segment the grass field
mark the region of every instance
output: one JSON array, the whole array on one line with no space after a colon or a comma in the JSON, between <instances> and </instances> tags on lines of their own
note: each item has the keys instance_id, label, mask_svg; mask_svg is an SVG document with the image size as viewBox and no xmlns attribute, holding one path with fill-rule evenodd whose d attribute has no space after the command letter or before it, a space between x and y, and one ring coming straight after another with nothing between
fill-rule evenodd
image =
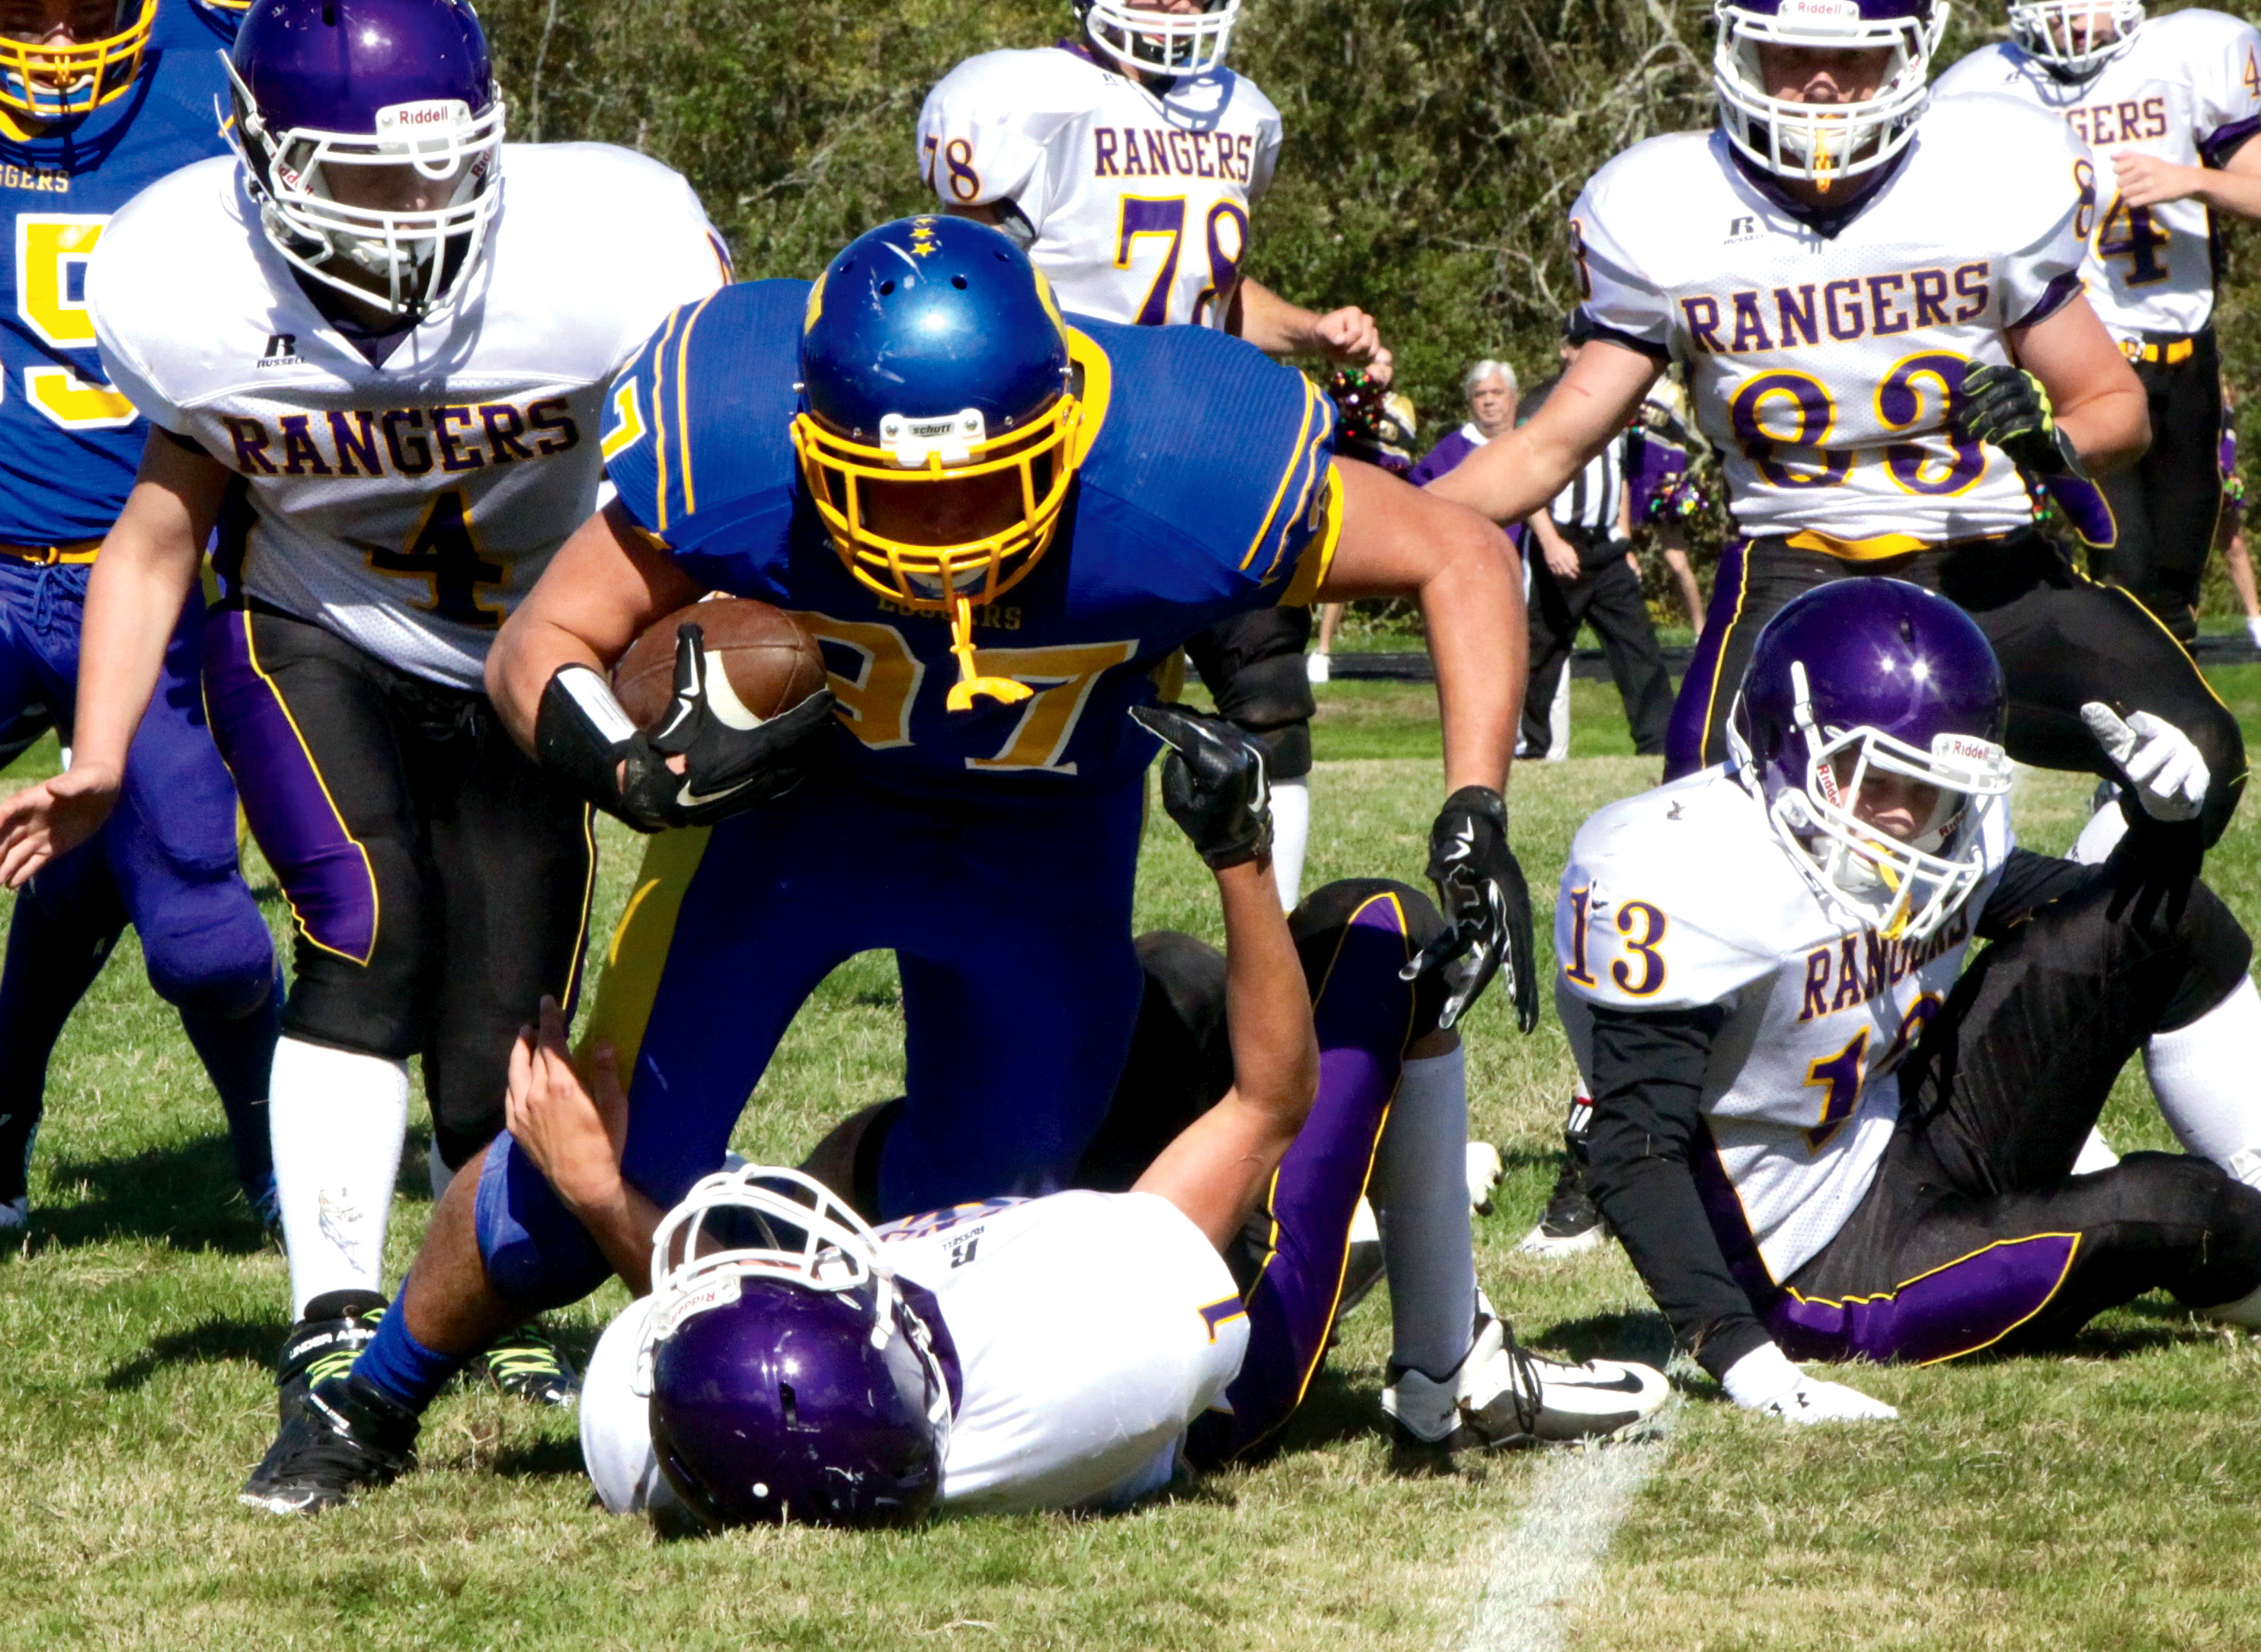
<instances>
[{"instance_id":1,"label":"grass field","mask_svg":"<svg viewBox=\"0 0 2261 1652\"><path fill-rule=\"evenodd\" d=\"M1374 1419L1388 1316L1379 1295L1358 1313L1276 1460L1198 1483L1117 1519L948 1520L915 1533L868 1537L798 1531L670 1544L592 1508L571 1424L475 1391L443 1398L424 1434L424 1471L347 1511L301 1526L240 1510L233 1495L274 1427L266 1363L284 1327L284 1269L233 1191L215 1105L176 1024L147 991L130 940L95 988L58 1051L34 1177L32 1241L0 1266L0 1647L394 1648L1423 1648L1461 1645L1487 1563L1540 1465L1528 1455L1473 1462L1454 1477L1397 1478ZM1665 1464L1636 1501L1595 1586L1572 1606L1570 1645L1581 1648L2245 1648L2261 1644L2261 1573L2253 1563L2261 1467L2251 1441L2261 1345L2195 1323L2161 1298L2107 1317L2069 1355L1860 1377L1904 1412L1897 1427L1791 1434L1719 1405L1701 1378L1688 1381ZM1526 1340L1550 1350L1665 1358L1664 1331L1618 1251L1547 1266L1511 1254L1545 1197L1571 1067L1552 1017L1526 1041L1489 1000L1469 1023L1475 1122L1510 1165L1495 1214L1478 1222L1482 1277ZM1344 874L1418 875L1438 786L1433 703L1423 688L1339 683L1323 691L1309 885ZM894 1092L901 1062L893 969L865 957L828 980L796 1026L740 1126L739 1151L792 1159L841 1111ZM1576 759L1518 770L1513 833L1545 920L1570 832L1588 810L1652 781L1653 763L1632 759L1607 686L1577 683ZM1204 877L1174 833L1154 833L1141 874L1141 922L1215 932ZM2035 847L2062 847L2081 819L2085 783L2034 774L2021 781L2021 833ZM420 1138L411 1143L390 1244L393 1271L406 1264L428 1214ZM2170 1145L2138 1073L2122 1081L2106 1126L2120 1147ZM2261 860L2241 826L2211 871L2242 914L2261 910ZM622 1299L617 1285L560 1319L566 1341L583 1351ZM616 912L635 862L632 840L607 833L601 915ZM2221 674L2250 731L2261 713L2261 667ZM279 934L283 911L263 866L250 874ZM22 760L11 782L53 765L44 747Z\"/></svg>"}]
</instances>

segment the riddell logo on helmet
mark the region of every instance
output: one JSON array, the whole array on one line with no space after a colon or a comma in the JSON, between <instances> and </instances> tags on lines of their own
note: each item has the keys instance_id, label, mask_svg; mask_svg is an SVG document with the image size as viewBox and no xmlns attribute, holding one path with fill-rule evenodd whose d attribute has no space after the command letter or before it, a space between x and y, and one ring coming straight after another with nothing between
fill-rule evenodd
<instances>
[{"instance_id":1,"label":"riddell logo on helmet","mask_svg":"<svg viewBox=\"0 0 2261 1652\"><path fill-rule=\"evenodd\" d=\"M1862 20L1860 8L1855 0L1782 0L1776 16L1786 20L1839 23L1857 23Z\"/></svg>"},{"instance_id":2,"label":"riddell logo on helmet","mask_svg":"<svg viewBox=\"0 0 2261 1652\"><path fill-rule=\"evenodd\" d=\"M450 129L469 124L471 116L469 105L458 98L425 101L386 106L377 111L374 130L378 136L390 136L434 129Z\"/></svg>"},{"instance_id":3,"label":"riddell logo on helmet","mask_svg":"<svg viewBox=\"0 0 2261 1652\"><path fill-rule=\"evenodd\" d=\"M741 1295L739 1277L736 1273L724 1273L681 1292L665 1305L653 1331L653 1341L664 1341L690 1319L700 1313L737 1303Z\"/></svg>"}]
</instances>

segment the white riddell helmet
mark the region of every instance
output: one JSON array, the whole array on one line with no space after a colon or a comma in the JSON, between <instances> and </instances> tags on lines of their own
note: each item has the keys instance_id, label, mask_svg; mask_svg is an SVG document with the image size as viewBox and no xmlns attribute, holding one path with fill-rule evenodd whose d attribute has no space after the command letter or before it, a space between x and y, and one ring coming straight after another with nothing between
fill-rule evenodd
<instances>
[{"instance_id":1,"label":"white riddell helmet","mask_svg":"<svg viewBox=\"0 0 2261 1652\"><path fill-rule=\"evenodd\" d=\"M2127 49L2146 15L2142 0L2029 0L2008 6L2008 20L2012 36L2022 48L2056 74L2073 80L2085 79ZM2111 26L2108 33L2098 26L2108 18Z\"/></svg>"},{"instance_id":2,"label":"white riddell helmet","mask_svg":"<svg viewBox=\"0 0 2261 1652\"><path fill-rule=\"evenodd\" d=\"M1753 164L1776 176L1812 182L1823 189L1886 164L1906 146L1928 98L1928 67L1949 14L1946 0L1715 0L1716 42L1712 73L1723 128L1734 147ZM1827 50L1879 50L1891 54L1873 97L1827 105L1796 102L1772 96L1760 68L1760 49L1766 46Z\"/></svg>"},{"instance_id":3,"label":"white riddell helmet","mask_svg":"<svg viewBox=\"0 0 2261 1652\"><path fill-rule=\"evenodd\" d=\"M1123 0L1075 0L1076 11L1092 43L1133 71L1175 77L1202 75L1223 67L1241 0L1204 0L1201 10L1186 14L1139 8Z\"/></svg>"}]
</instances>

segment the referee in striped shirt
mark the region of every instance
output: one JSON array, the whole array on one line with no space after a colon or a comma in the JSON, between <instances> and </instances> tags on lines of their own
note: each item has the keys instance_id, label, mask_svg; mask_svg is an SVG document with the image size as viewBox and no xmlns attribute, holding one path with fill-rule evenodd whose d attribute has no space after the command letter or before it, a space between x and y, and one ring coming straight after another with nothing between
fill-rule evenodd
<instances>
[{"instance_id":1,"label":"referee in striped shirt","mask_svg":"<svg viewBox=\"0 0 2261 1652\"><path fill-rule=\"evenodd\" d=\"M1647 609L1631 544L1631 505L1626 475L1629 431L1601 450L1547 509L1528 518L1530 678L1525 699L1519 754L1544 757L1550 743L1547 715L1581 626L1590 625L1598 636L1626 712L1638 754L1662 754L1674 692ZM1522 411L1526 418L1537 411L1553 387L1552 382L1533 392Z\"/></svg>"}]
</instances>

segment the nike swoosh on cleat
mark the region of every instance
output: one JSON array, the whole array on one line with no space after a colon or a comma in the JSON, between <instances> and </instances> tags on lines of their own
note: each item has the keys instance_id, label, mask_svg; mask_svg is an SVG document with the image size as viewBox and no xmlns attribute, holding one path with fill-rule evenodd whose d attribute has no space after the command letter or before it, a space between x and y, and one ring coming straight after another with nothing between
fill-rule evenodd
<instances>
[{"instance_id":1,"label":"nike swoosh on cleat","mask_svg":"<svg viewBox=\"0 0 2261 1652\"><path fill-rule=\"evenodd\" d=\"M1576 1388L1588 1391L1636 1393L1642 1391L1646 1385L1640 1377L1630 1372L1626 1372L1615 1379L1605 1381L1597 1378L1577 1379L1549 1379L1554 1385Z\"/></svg>"}]
</instances>

